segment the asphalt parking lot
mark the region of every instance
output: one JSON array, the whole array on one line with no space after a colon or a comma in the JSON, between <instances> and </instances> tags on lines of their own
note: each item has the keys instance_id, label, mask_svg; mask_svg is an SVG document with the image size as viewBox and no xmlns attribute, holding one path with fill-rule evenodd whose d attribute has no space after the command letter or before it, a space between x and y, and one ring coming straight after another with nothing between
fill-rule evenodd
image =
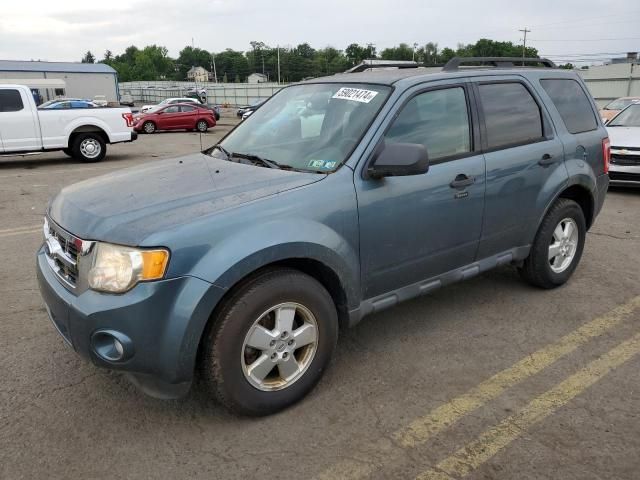
<instances>
[{"instance_id":1,"label":"asphalt parking lot","mask_svg":"<svg viewBox=\"0 0 640 480\"><path fill-rule=\"evenodd\" d=\"M65 185L114 170L200 150L200 135L191 132L142 135L135 143L110 146L107 158L99 164L81 164L58 152L28 157L0 157L0 251L2 258L0 321L0 479L141 478L242 479L246 478L499 479L637 479L640 462L640 190L611 189L599 219L590 231L582 261L570 283L553 291L537 290L520 281L513 268L503 268L367 318L340 338L336 358L320 385L298 405L271 417L255 419L234 417L196 391L180 401L160 401L145 396L118 375L87 364L65 345L49 321L36 285L34 255L41 242L42 215L48 199ZM204 147L213 143L236 122L229 116L202 138Z\"/></svg>"}]
</instances>

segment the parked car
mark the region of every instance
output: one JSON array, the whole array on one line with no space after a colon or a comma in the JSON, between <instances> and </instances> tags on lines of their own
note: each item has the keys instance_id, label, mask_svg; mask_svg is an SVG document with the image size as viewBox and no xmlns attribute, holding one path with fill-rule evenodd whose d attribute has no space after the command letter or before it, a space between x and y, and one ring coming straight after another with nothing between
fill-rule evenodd
<instances>
[{"instance_id":1,"label":"parked car","mask_svg":"<svg viewBox=\"0 0 640 480\"><path fill-rule=\"evenodd\" d=\"M609 103L604 107L599 112L602 119L605 122L609 121L621 111L629 105L636 102L640 102L640 97L621 97Z\"/></svg>"},{"instance_id":2,"label":"parked car","mask_svg":"<svg viewBox=\"0 0 640 480\"><path fill-rule=\"evenodd\" d=\"M199 106L203 106L198 99L185 97L179 97L177 98L168 98L162 101L156 105L145 105L141 107L140 112L145 113L152 110L159 109L166 105L170 105L178 103L194 104Z\"/></svg>"},{"instance_id":3,"label":"parked car","mask_svg":"<svg viewBox=\"0 0 640 480\"><path fill-rule=\"evenodd\" d=\"M264 103L265 103L265 100L263 100L253 104L253 105L241 107L237 110L236 114L238 118L245 119L245 114L249 113L246 116L250 115L256 110Z\"/></svg>"},{"instance_id":4,"label":"parked car","mask_svg":"<svg viewBox=\"0 0 640 480\"><path fill-rule=\"evenodd\" d=\"M100 105L98 105L92 101L84 100L70 100L66 99L64 100L55 101L50 103L45 106L44 104L38 107L40 109L59 109L96 108L100 108Z\"/></svg>"},{"instance_id":5,"label":"parked car","mask_svg":"<svg viewBox=\"0 0 640 480\"><path fill-rule=\"evenodd\" d=\"M96 95L95 97L94 95L93 102L97 105L102 107L107 106L108 106L108 102L105 95Z\"/></svg>"},{"instance_id":6,"label":"parked car","mask_svg":"<svg viewBox=\"0 0 640 480\"><path fill-rule=\"evenodd\" d=\"M120 103L121 105L125 105L130 107L134 107L134 101L133 96L129 93L124 93L120 95Z\"/></svg>"},{"instance_id":7,"label":"parked car","mask_svg":"<svg viewBox=\"0 0 640 480\"><path fill-rule=\"evenodd\" d=\"M39 103L38 108L46 108L51 105L59 102L66 101L78 101L91 102L91 100L78 98L68 98L60 97L40 104Z\"/></svg>"},{"instance_id":8,"label":"parked car","mask_svg":"<svg viewBox=\"0 0 640 480\"><path fill-rule=\"evenodd\" d=\"M86 162L94 162L102 160L106 154L108 143L132 142L137 138L137 133L133 131L133 116L128 108L94 108L90 109L82 108L37 108L29 87L22 85L4 85L0 86L0 153L9 154L62 150L65 154Z\"/></svg>"},{"instance_id":9,"label":"parked car","mask_svg":"<svg viewBox=\"0 0 640 480\"><path fill-rule=\"evenodd\" d=\"M37 254L39 286L54 325L78 353L99 366L126 373L146 392L163 398L181 396L189 390L197 367L203 388L235 412L254 415L273 413L301 399L318 383L334 352L340 327L354 325L365 316L501 265L514 265L526 281L545 290L565 284L578 267L590 226L600 211L608 188L609 140L582 78L572 71L552 68L518 68L522 59L480 59L497 68L457 68L465 59L454 59L436 74L417 67L336 75L284 87L217 144L201 153L147 164L64 188L47 207L44 228L46 241Z\"/></svg>"},{"instance_id":10,"label":"parked car","mask_svg":"<svg viewBox=\"0 0 640 480\"><path fill-rule=\"evenodd\" d=\"M611 157L609 175L612 185L625 186L640 186L640 104L635 103L628 106L608 122L607 127L611 144Z\"/></svg>"},{"instance_id":11,"label":"parked car","mask_svg":"<svg viewBox=\"0 0 640 480\"><path fill-rule=\"evenodd\" d=\"M216 125L216 122L213 111L207 108L190 103L167 105L157 110L153 110L143 114L137 115L134 119L134 130L150 134L158 130L196 130L204 133L210 128Z\"/></svg>"},{"instance_id":12,"label":"parked car","mask_svg":"<svg viewBox=\"0 0 640 480\"><path fill-rule=\"evenodd\" d=\"M171 105L179 103L193 104L201 108L208 109L212 111L217 122L220 118L220 105L209 106L201 103L197 98L182 97L180 98L170 98L163 100L160 104L156 105L146 105L140 108L140 113L146 113L161 108L166 105Z\"/></svg>"}]
</instances>

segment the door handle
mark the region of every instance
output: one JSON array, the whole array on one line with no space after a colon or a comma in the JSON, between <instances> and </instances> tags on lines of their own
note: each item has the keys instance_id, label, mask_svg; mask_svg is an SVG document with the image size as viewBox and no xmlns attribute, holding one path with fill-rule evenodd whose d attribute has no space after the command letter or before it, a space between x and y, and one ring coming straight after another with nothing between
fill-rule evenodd
<instances>
[{"instance_id":1,"label":"door handle","mask_svg":"<svg viewBox=\"0 0 640 480\"><path fill-rule=\"evenodd\" d=\"M475 178L471 176L468 176L464 174L458 174L455 178L450 184L450 187L453 188L461 189L471 185L475 182Z\"/></svg>"},{"instance_id":2,"label":"door handle","mask_svg":"<svg viewBox=\"0 0 640 480\"><path fill-rule=\"evenodd\" d=\"M538 162L539 165L543 166L547 166L552 164L556 162L556 158L554 158L552 154L545 153L542 157Z\"/></svg>"}]
</instances>

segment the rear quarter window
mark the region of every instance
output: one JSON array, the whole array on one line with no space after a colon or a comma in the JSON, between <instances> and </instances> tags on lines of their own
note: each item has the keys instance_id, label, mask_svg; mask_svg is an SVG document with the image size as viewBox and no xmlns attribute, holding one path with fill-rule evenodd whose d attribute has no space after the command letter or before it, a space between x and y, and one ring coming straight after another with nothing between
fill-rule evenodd
<instances>
[{"instance_id":1,"label":"rear quarter window","mask_svg":"<svg viewBox=\"0 0 640 480\"><path fill-rule=\"evenodd\" d=\"M0 92L0 112L13 112L22 110L24 107L20 94L18 90L8 89L2 89Z\"/></svg>"},{"instance_id":2,"label":"rear quarter window","mask_svg":"<svg viewBox=\"0 0 640 480\"><path fill-rule=\"evenodd\" d=\"M570 79L545 79L540 81L543 88L549 96L559 113L568 131L573 134L595 130L598 126L596 118L590 102L584 91L576 80Z\"/></svg>"}]
</instances>

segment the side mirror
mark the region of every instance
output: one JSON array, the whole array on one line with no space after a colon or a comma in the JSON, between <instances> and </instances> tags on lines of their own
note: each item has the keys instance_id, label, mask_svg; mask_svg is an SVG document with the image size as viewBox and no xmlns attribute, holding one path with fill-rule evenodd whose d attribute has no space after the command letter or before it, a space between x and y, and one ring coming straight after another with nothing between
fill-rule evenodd
<instances>
[{"instance_id":1,"label":"side mirror","mask_svg":"<svg viewBox=\"0 0 640 480\"><path fill-rule=\"evenodd\" d=\"M373 163L369 167L367 171L368 175L373 178L381 178L389 176L401 176L418 175L426 173L429 168L428 154L425 146L421 144L407 143L393 143L391 144L383 144L382 148L375 156Z\"/></svg>"}]
</instances>

